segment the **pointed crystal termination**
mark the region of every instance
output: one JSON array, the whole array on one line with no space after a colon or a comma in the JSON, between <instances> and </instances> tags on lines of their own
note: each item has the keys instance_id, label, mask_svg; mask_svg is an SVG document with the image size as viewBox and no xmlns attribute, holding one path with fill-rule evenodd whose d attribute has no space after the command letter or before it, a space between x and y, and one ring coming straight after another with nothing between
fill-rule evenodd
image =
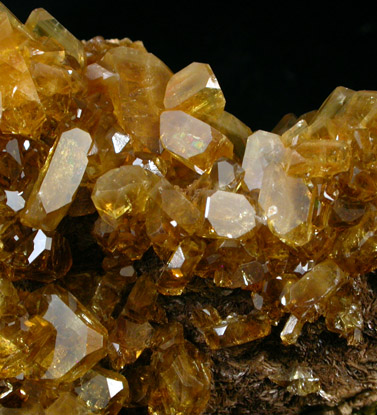
<instances>
[{"instance_id":1,"label":"pointed crystal termination","mask_svg":"<svg viewBox=\"0 0 377 415\"><path fill-rule=\"evenodd\" d=\"M82 376L106 355L107 339L107 331L100 323L93 314L86 309L72 294L62 288L53 285L49 285L30 294L26 301L26 307L30 315L38 317L49 323L53 330L51 336L35 356L35 362L38 368L34 374L35 377L53 382L71 382Z\"/></svg>"},{"instance_id":2,"label":"pointed crystal termination","mask_svg":"<svg viewBox=\"0 0 377 415\"><path fill-rule=\"evenodd\" d=\"M209 169L216 160L222 157L227 157L231 159L233 156L233 145L224 135L207 124L181 111L166 111L161 114L160 125L161 142L164 148L170 152L175 157L191 169L200 174Z\"/></svg>"},{"instance_id":3,"label":"pointed crystal termination","mask_svg":"<svg viewBox=\"0 0 377 415\"><path fill-rule=\"evenodd\" d=\"M234 147L234 153L242 160L244 156L247 139L252 133L251 129L236 117L224 110L216 119L212 119L208 121L213 127L225 135L233 143Z\"/></svg>"},{"instance_id":4,"label":"pointed crystal termination","mask_svg":"<svg viewBox=\"0 0 377 415\"><path fill-rule=\"evenodd\" d=\"M59 45L63 47L69 55L75 59L81 67L85 67L86 60L84 48L83 44L63 26L49 13L45 10L41 8L32 11L25 25L28 30L40 38L46 37L54 40Z\"/></svg>"},{"instance_id":5,"label":"pointed crystal termination","mask_svg":"<svg viewBox=\"0 0 377 415\"><path fill-rule=\"evenodd\" d=\"M164 100L165 108L169 110L181 110L205 121L211 118L216 118L223 112L225 105L225 99L218 82L210 66L206 64L194 62L172 76L167 85Z\"/></svg>"},{"instance_id":6,"label":"pointed crystal termination","mask_svg":"<svg viewBox=\"0 0 377 415\"><path fill-rule=\"evenodd\" d=\"M0 13L0 73L1 71L0 84L2 113L0 123L0 129L2 133L9 134L18 134L35 138L39 136L42 125L46 119L37 91L36 87L22 52L18 47L28 39L28 32L21 23L1 4Z\"/></svg>"},{"instance_id":7,"label":"pointed crystal termination","mask_svg":"<svg viewBox=\"0 0 377 415\"><path fill-rule=\"evenodd\" d=\"M47 231L51 231L56 228L67 212L74 198L83 177L88 161L87 155L92 144L92 140L90 134L78 128L75 128L63 133L51 152L43 168L40 172L38 179L28 200L25 208L21 215L22 222L26 225Z\"/></svg>"},{"instance_id":8,"label":"pointed crystal termination","mask_svg":"<svg viewBox=\"0 0 377 415\"><path fill-rule=\"evenodd\" d=\"M165 295L180 295L193 276L196 267L203 255L205 247L205 243L203 241L186 238L181 243L173 254L172 254L160 275L157 281L157 287L159 292Z\"/></svg>"}]
</instances>

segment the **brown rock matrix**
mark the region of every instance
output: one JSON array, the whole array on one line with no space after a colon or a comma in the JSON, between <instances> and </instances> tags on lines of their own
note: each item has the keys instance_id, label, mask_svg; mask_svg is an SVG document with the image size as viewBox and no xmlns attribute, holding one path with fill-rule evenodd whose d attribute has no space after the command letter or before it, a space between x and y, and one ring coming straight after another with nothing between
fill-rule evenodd
<instances>
[{"instance_id":1,"label":"brown rock matrix","mask_svg":"<svg viewBox=\"0 0 377 415\"><path fill-rule=\"evenodd\" d=\"M286 116L272 132L254 131L225 110L225 98L210 65L195 62L175 74L139 41L94 39L80 42L44 9L34 10L24 25L0 2L0 415L107 415L147 413L151 415L250 414L295 414L308 405L340 406L344 415L358 405L351 399L376 387L377 372L366 365L377 358L373 302L373 288L364 275L377 269L377 92L336 88L319 110L298 117ZM353 362L348 370L339 363L330 376L319 363L326 353L334 360L335 346ZM354 364L363 376L353 377ZM348 390L339 379L348 377ZM323 352L314 360L312 350ZM259 397L251 390L258 384Z\"/></svg>"}]
</instances>

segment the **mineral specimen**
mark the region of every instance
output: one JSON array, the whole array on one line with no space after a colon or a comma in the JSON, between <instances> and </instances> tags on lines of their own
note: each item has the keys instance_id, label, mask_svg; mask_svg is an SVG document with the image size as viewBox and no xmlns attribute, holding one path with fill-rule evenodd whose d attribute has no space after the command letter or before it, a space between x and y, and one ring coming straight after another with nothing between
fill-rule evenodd
<instances>
[{"instance_id":1,"label":"mineral specimen","mask_svg":"<svg viewBox=\"0 0 377 415\"><path fill-rule=\"evenodd\" d=\"M296 345L304 327L319 320L351 346L358 346L363 340L364 319L359 276L377 268L376 161L377 93L337 87L319 110L299 117L287 115L272 132L253 131L225 109L225 98L210 65L195 62L175 74L139 42L96 38L81 42L44 9L34 10L24 25L0 3L0 271L0 415L106 414L133 413L143 407L152 415L199 415L205 411L215 389L213 377L216 353L257 343L279 329L282 347ZM269 366L268 379L292 395L327 394L321 388L321 375L305 365L298 364L278 371ZM173 304L185 310L174 322ZM233 295L243 299L239 305L232 301Z\"/></svg>"}]
</instances>

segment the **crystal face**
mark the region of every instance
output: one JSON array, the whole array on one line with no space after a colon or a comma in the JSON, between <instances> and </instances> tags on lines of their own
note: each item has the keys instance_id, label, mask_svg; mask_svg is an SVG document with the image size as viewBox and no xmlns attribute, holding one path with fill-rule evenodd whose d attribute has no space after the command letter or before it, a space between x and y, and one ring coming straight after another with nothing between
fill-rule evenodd
<instances>
[{"instance_id":1,"label":"crystal face","mask_svg":"<svg viewBox=\"0 0 377 415\"><path fill-rule=\"evenodd\" d=\"M213 406L219 389L222 394L221 403L235 405L231 393L252 369L259 382L267 380L276 384L276 394L325 397L323 375L300 361L287 367L285 357L301 348L301 332L322 344L326 329L355 349L372 333L373 320L369 314L372 289L363 275L377 269L377 91L354 91L338 86L318 110L296 117L292 113L284 116L272 132L253 130L224 109L226 100L215 75L207 63L192 63L175 74L139 42L98 37L81 42L44 9L34 10L24 25L0 2L0 415L116 415L120 413L149 413L154 415L198 415L218 409ZM233 358L262 349L264 358L243 369ZM270 365L263 361L273 346L277 345L283 360ZM230 374L216 363L226 355L233 372ZM268 378L259 378L259 368L266 363Z\"/></svg>"}]
</instances>

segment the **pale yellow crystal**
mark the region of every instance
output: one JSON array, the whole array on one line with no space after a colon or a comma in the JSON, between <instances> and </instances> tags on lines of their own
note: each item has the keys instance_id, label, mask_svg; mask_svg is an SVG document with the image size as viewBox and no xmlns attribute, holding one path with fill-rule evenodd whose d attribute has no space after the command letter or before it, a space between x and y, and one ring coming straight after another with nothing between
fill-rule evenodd
<instances>
[{"instance_id":1,"label":"pale yellow crystal","mask_svg":"<svg viewBox=\"0 0 377 415\"><path fill-rule=\"evenodd\" d=\"M288 345L295 344L300 334L304 324L304 321L303 321L297 317L295 315L291 314L286 323L283 329L280 334L281 339L284 344Z\"/></svg>"},{"instance_id":2,"label":"pale yellow crystal","mask_svg":"<svg viewBox=\"0 0 377 415\"><path fill-rule=\"evenodd\" d=\"M87 155L92 144L92 140L90 134L78 128L64 132L51 152L43 168L40 172L39 177L27 202L25 209L22 213L22 220L26 225L42 229L48 231L54 230L65 215L69 208L77 191L83 177L88 161Z\"/></svg>"},{"instance_id":3,"label":"pale yellow crystal","mask_svg":"<svg viewBox=\"0 0 377 415\"><path fill-rule=\"evenodd\" d=\"M160 125L161 142L164 148L170 152L179 160L193 170L200 174L211 167L214 162L221 157L233 158L233 144L223 134L216 130L208 124L181 111L166 111L161 114Z\"/></svg>"},{"instance_id":4,"label":"pale yellow crystal","mask_svg":"<svg viewBox=\"0 0 377 415\"><path fill-rule=\"evenodd\" d=\"M265 169L260 193L258 201L263 210L268 222L270 229L286 243L294 245L302 245L308 242L311 236L310 216L311 204L311 193L301 178L296 178L288 176L280 165L272 163Z\"/></svg>"},{"instance_id":5,"label":"pale yellow crystal","mask_svg":"<svg viewBox=\"0 0 377 415\"><path fill-rule=\"evenodd\" d=\"M245 171L245 175L244 180L249 190L261 189L264 172L267 167L270 163L279 163L282 161L284 154L284 147L279 136L278 135L260 130L258 130L249 137L247 141L246 148L243 160L242 167Z\"/></svg>"},{"instance_id":6,"label":"pale yellow crystal","mask_svg":"<svg viewBox=\"0 0 377 415\"><path fill-rule=\"evenodd\" d=\"M255 214L256 214L254 207L252 205L244 195L218 190L206 199L205 217L207 218L213 229L214 235L227 238L235 239L243 237L255 228L256 224Z\"/></svg>"},{"instance_id":7,"label":"pale yellow crystal","mask_svg":"<svg viewBox=\"0 0 377 415\"><path fill-rule=\"evenodd\" d=\"M210 66L206 64L194 62L172 76L167 85L164 100L165 109L173 110L181 110L190 114L200 119L206 120L210 117L216 118L224 110L225 104L225 99L218 82Z\"/></svg>"}]
</instances>

